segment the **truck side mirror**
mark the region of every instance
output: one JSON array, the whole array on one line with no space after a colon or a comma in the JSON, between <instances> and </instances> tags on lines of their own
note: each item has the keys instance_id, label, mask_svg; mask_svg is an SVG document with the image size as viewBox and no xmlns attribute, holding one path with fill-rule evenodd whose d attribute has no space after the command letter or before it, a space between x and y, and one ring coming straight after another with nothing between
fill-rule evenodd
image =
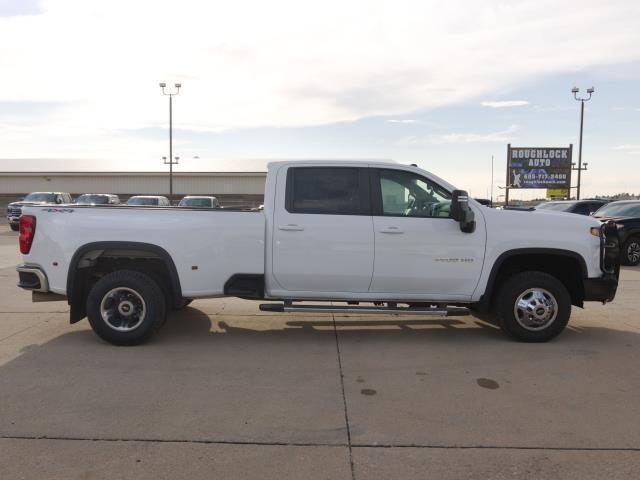
<instances>
[{"instance_id":1,"label":"truck side mirror","mask_svg":"<svg viewBox=\"0 0 640 480\"><path fill-rule=\"evenodd\" d=\"M454 190L452 194L451 209L450 207L451 218L459 222L461 231L467 233L474 233L476 225L474 212L470 207L468 193L463 190Z\"/></svg>"}]
</instances>

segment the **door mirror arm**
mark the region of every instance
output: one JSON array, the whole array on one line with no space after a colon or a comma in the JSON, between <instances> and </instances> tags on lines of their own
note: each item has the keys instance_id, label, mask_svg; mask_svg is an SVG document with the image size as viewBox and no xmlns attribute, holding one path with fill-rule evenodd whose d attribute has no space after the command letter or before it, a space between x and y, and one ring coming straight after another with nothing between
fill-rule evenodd
<instances>
[{"instance_id":1,"label":"door mirror arm","mask_svg":"<svg viewBox=\"0 0 640 480\"><path fill-rule=\"evenodd\" d=\"M470 207L468 193L463 190L454 190L452 194L451 206L450 210L451 214L451 218L459 222L461 231L465 233L474 233L476 225L474 212Z\"/></svg>"}]
</instances>

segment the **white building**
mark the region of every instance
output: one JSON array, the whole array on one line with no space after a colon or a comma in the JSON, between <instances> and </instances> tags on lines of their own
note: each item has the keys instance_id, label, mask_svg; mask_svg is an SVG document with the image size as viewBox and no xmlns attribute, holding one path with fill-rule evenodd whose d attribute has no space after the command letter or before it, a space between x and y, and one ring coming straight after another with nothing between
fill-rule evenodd
<instances>
[{"instance_id":1,"label":"white building","mask_svg":"<svg viewBox=\"0 0 640 480\"><path fill-rule=\"evenodd\" d=\"M97 172L16 172L0 172L0 196L8 199L22 196L32 191L51 191L68 192L75 196L84 193L115 193L125 198L138 194L169 195L169 172L109 172L105 171ZM246 172L181 172L173 172L173 188L174 198L179 198L185 195L213 195L219 198L224 205L245 204L257 205L263 202L266 175L266 171Z\"/></svg>"}]
</instances>

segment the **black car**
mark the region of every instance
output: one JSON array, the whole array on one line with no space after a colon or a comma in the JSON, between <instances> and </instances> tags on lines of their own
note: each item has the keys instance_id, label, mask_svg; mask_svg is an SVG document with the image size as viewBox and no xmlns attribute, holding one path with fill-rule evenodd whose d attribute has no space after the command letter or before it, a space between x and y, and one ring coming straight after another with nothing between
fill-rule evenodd
<instances>
[{"instance_id":1,"label":"black car","mask_svg":"<svg viewBox=\"0 0 640 480\"><path fill-rule=\"evenodd\" d=\"M585 215L589 215L596 211L608 203L606 200L594 199L586 199L584 200L574 200L552 201L543 202L535 207L537 209L550 210Z\"/></svg>"},{"instance_id":2,"label":"black car","mask_svg":"<svg viewBox=\"0 0 640 480\"><path fill-rule=\"evenodd\" d=\"M593 216L602 221L612 220L617 224L621 248L621 264L634 266L640 264L640 200L629 200L612 202L599 209Z\"/></svg>"}]
</instances>

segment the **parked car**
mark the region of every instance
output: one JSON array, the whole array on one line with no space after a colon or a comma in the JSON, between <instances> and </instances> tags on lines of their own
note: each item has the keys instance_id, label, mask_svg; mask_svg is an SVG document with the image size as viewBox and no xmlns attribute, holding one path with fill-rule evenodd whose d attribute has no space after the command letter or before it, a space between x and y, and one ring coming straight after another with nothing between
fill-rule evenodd
<instances>
[{"instance_id":1,"label":"parked car","mask_svg":"<svg viewBox=\"0 0 640 480\"><path fill-rule=\"evenodd\" d=\"M72 198L70 194L65 192L31 192L22 200L8 204L7 209L7 219L11 229L14 231L18 231L19 227L19 218L22 213L22 207L26 205L55 205L71 203L72 202Z\"/></svg>"},{"instance_id":2,"label":"parked car","mask_svg":"<svg viewBox=\"0 0 640 480\"><path fill-rule=\"evenodd\" d=\"M581 307L585 301L609 302L615 297L619 271L619 251L615 223L602 224L594 218L548 211L518 212L485 208L445 181L419 168L391 162L275 162L268 165L264 211L175 209L153 211L143 208L106 209L79 205L70 214L35 206L26 207L20 222L20 248L24 263L18 267L21 288L40 292L39 298L67 296L72 324L86 317L96 334L115 345L142 344L165 322L167 308L181 308L192 298L231 296L273 301L259 306L262 311L409 314L428 316L466 315L473 311L494 317L505 333L520 341L541 342L557 336L567 325L573 305ZM302 300L333 303L321 304L297 303Z\"/></svg>"},{"instance_id":3,"label":"parked car","mask_svg":"<svg viewBox=\"0 0 640 480\"><path fill-rule=\"evenodd\" d=\"M585 215L590 215L609 202L605 200L595 199L587 199L583 200L559 200L547 201L539 204L534 208L541 210L550 210Z\"/></svg>"},{"instance_id":4,"label":"parked car","mask_svg":"<svg viewBox=\"0 0 640 480\"><path fill-rule=\"evenodd\" d=\"M621 263L633 266L640 264L640 200L629 200L625 201L618 201L612 202L604 206L594 213L594 217L603 221L613 220L617 226L621 248Z\"/></svg>"},{"instance_id":5,"label":"parked car","mask_svg":"<svg viewBox=\"0 0 640 480\"><path fill-rule=\"evenodd\" d=\"M170 206L170 203L167 197L163 196L157 196L142 195L138 196L133 196L128 199L126 204L133 206Z\"/></svg>"},{"instance_id":6,"label":"parked car","mask_svg":"<svg viewBox=\"0 0 640 480\"><path fill-rule=\"evenodd\" d=\"M120 198L116 195L112 194L82 194L76 199L75 204L80 205L117 205L121 204Z\"/></svg>"},{"instance_id":7,"label":"parked car","mask_svg":"<svg viewBox=\"0 0 640 480\"><path fill-rule=\"evenodd\" d=\"M204 208L218 208L219 204L218 199L214 196L185 196L179 203L179 207Z\"/></svg>"}]
</instances>

